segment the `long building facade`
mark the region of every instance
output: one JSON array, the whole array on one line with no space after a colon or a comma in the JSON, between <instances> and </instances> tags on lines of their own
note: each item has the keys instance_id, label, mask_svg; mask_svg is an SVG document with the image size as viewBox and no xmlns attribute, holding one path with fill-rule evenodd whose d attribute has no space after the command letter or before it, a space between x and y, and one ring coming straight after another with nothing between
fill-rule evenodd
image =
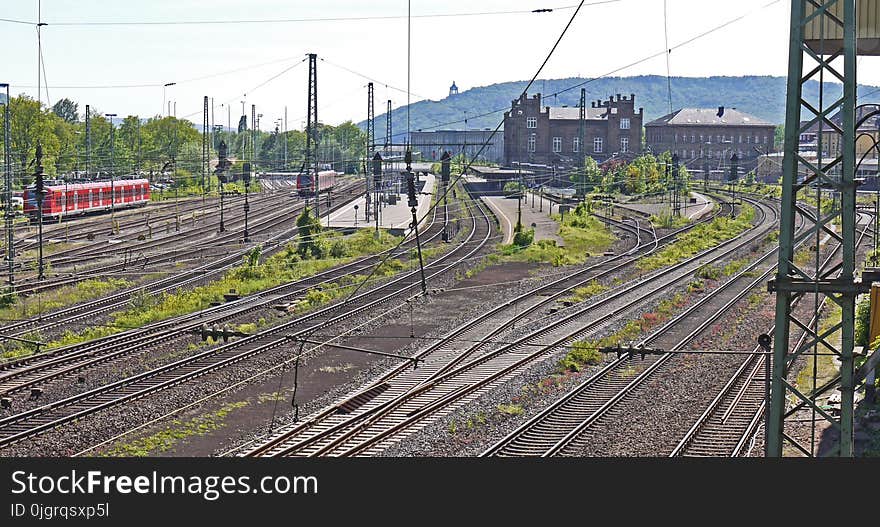
<instances>
[{"instance_id":1,"label":"long building facade","mask_svg":"<svg viewBox=\"0 0 880 527\"><path fill-rule=\"evenodd\" d=\"M499 132L494 134L492 129L485 129L481 130L453 130L419 131L410 133L410 142L414 151L419 152L423 161L438 161L445 150L454 155L464 152L467 158L493 163L503 163L503 134Z\"/></svg>"},{"instance_id":2,"label":"long building facade","mask_svg":"<svg viewBox=\"0 0 880 527\"><path fill-rule=\"evenodd\" d=\"M759 157L774 152L775 125L743 112L721 106L717 108L682 108L646 124L645 131L647 149L657 154L667 151L678 155L680 161L693 172L723 173L723 169L730 166L730 158L736 153L741 173L754 169Z\"/></svg>"},{"instance_id":3,"label":"long building facade","mask_svg":"<svg viewBox=\"0 0 880 527\"><path fill-rule=\"evenodd\" d=\"M585 155L602 162L613 157L629 157L640 154L642 149L643 108L635 109L635 95L610 97L606 100L594 100L585 111L583 145L580 136L580 107L558 107L542 106L541 93L529 97L525 95L512 102L511 109L504 114L504 163L510 167L519 163L540 164L557 167L577 166Z\"/></svg>"}]
</instances>

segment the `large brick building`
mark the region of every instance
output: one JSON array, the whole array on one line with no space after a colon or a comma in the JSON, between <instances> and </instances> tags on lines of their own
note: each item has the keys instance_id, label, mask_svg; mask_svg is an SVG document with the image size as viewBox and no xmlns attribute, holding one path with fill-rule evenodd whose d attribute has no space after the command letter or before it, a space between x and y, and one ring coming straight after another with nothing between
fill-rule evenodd
<instances>
[{"instance_id":1,"label":"large brick building","mask_svg":"<svg viewBox=\"0 0 880 527\"><path fill-rule=\"evenodd\" d=\"M755 168L758 157L774 151L775 125L735 109L720 107L711 109L701 108L683 108L645 124L646 145L649 150L658 154L667 151L678 155L682 163L693 171L708 171L717 173L729 165L733 153L737 154L741 171L747 171Z\"/></svg>"},{"instance_id":2,"label":"large brick building","mask_svg":"<svg viewBox=\"0 0 880 527\"><path fill-rule=\"evenodd\" d=\"M585 112L584 146L580 144L580 107L557 107L541 106L541 93L512 101L511 109L504 114L504 162L509 166L518 163L544 164L550 166L572 166L577 165L581 156L588 155L601 162L611 157L632 155L641 153L641 133L643 122L643 111L640 107L637 112L634 106L635 95L610 97L606 100L593 101Z\"/></svg>"}]
</instances>

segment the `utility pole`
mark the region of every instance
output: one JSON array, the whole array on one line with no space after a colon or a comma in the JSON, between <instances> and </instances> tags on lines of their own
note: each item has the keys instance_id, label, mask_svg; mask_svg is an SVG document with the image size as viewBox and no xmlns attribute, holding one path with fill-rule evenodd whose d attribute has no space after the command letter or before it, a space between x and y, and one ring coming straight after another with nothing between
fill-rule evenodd
<instances>
[{"instance_id":1,"label":"utility pole","mask_svg":"<svg viewBox=\"0 0 880 527\"><path fill-rule=\"evenodd\" d=\"M244 182L245 190L244 213L244 242L250 242L249 236L248 221L249 205L248 198L251 179L251 167L250 163L243 163L242 168L242 177Z\"/></svg>"},{"instance_id":2,"label":"utility pole","mask_svg":"<svg viewBox=\"0 0 880 527\"><path fill-rule=\"evenodd\" d=\"M392 101L387 99L386 122L386 129L384 149L387 155L393 143L392 138Z\"/></svg>"},{"instance_id":3,"label":"utility pole","mask_svg":"<svg viewBox=\"0 0 880 527\"><path fill-rule=\"evenodd\" d=\"M15 209L13 203L13 187L11 152L10 109L11 100L10 95L10 85L4 82L0 87L5 87L6 91L6 101L4 105L4 154L5 198L6 202L5 211L5 223L7 243L6 252L8 271L9 294L14 293L14 229Z\"/></svg>"},{"instance_id":4,"label":"utility pole","mask_svg":"<svg viewBox=\"0 0 880 527\"><path fill-rule=\"evenodd\" d=\"M444 210L444 219L443 242L449 242L447 226L448 228L448 211L447 200L448 186L450 179L451 165L451 157L448 151L444 150L441 156L441 179L443 186Z\"/></svg>"},{"instance_id":5,"label":"utility pole","mask_svg":"<svg viewBox=\"0 0 880 527\"><path fill-rule=\"evenodd\" d=\"M35 198L37 206L38 226L38 280L44 280L43 244L43 203L45 195L43 167L42 164L43 152L41 142L38 138L36 149L35 158L34 187L35 187Z\"/></svg>"},{"instance_id":6,"label":"utility pole","mask_svg":"<svg viewBox=\"0 0 880 527\"><path fill-rule=\"evenodd\" d=\"M367 149L365 159L372 159L375 161L374 153L375 147L375 127L374 104L374 91L373 84L371 81L368 85L368 93L367 116L366 124L367 128L366 133L366 145ZM369 176L365 174L366 178L365 203L365 221L369 221L371 208L371 180ZM372 179L375 188L375 170ZM373 211L377 218L378 222L378 210ZM377 224L377 236L378 234L378 223Z\"/></svg>"},{"instance_id":7,"label":"utility pole","mask_svg":"<svg viewBox=\"0 0 880 527\"><path fill-rule=\"evenodd\" d=\"M116 200L114 183L115 179L115 135L114 136L115 128L113 118L118 114L112 113L108 113L104 115L109 118L110 126L110 145L111 153L110 166L111 188L111 231L116 234L115 209L115 202Z\"/></svg>"},{"instance_id":8,"label":"utility pole","mask_svg":"<svg viewBox=\"0 0 880 527\"><path fill-rule=\"evenodd\" d=\"M283 170L286 170L288 166L288 150L287 131L288 121L287 106L285 106L284 111L283 136Z\"/></svg>"},{"instance_id":9,"label":"utility pole","mask_svg":"<svg viewBox=\"0 0 880 527\"><path fill-rule=\"evenodd\" d=\"M871 279L856 281L856 216L855 201L857 69L856 0L792 0L791 7L781 208L777 273L768 285L768 292L776 294L776 311L773 338L773 355L765 456L781 458L785 445L806 456L816 456L818 436L827 428L811 424L809 444L796 437L785 425L802 427L786 421L793 417L813 423L826 421L839 439L838 447L829 453L852 458L854 447L854 355L855 297L870 290ZM812 268L794 265L794 251L798 235L795 214L799 209L797 192L815 186L820 197L821 188L826 185L841 196L841 207L827 214L805 215L808 231L817 233L823 230L840 233L841 261ZM793 301L805 294L822 295L840 307L839 342L827 339L814 306L813 324L803 323L811 316L793 313ZM790 381L797 358L818 357L820 341L823 353L834 354L839 361L839 376L819 389L815 374L802 386L795 387ZM818 161L807 161L798 153L799 130L819 124ZM823 160L823 128L831 112L839 113L841 122L825 129L837 136L839 149ZM829 93L820 82L818 96L805 97L803 87L811 78L839 78L843 85ZM838 388L841 397L839 417L829 414L820 404L818 396ZM802 126L801 115L814 116ZM835 40L829 40L829 32L833 32ZM791 347L792 340L801 344ZM864 24L874 23L869 17Z\"/></svg>"},{"instance_id":10,"label":"utility pole","mask_svg":"<svg viewBox=\"0 0 880 527\"><path fill-rule=\"evenodd\" d=\"M251 161L252 165L256 170L257 164L256 151L257 153L256 144L257 132L256 109L255 104L251 104L251 120L252 124L251 137Z\"/></svg>"},{"instance_id":11,"label":"utility pole","mask_svg":"<svg viewBox=\"0 0 880 527\"><path fill-rule=\"evenodd\" d=\"M86 143L86 160L85 167L86 177L88 180L90 173L91 151L91 127L90 118L91 114L90 107L87 103L85 113L85 121Z\"/></svg>"},{"instance_id":12,"label":"utility pole","mask_svg":"<svg viewBox=\"0 0 880 527\"><path fill-rule=\"evenodd\" d=\"M673 192L672 198L673 210L673 215L677 217L681 216L681 198L679 186L679 175L680 169L679 162L679 158L677 154L673 154L672 159L672 170Z\"/></svg>"},{"instance_id":13,"label":"utility pole","mask_svg":"<svg viewBox=\"0 0 880 527\"><path fill-rule=\"evenodd\" d=\"M209 166L208 133L209 122L208 119L209 115L208 111L209 107L209 97L204 95L203 102L203 122L202 145L202 157L201 184L203 194L206 190L206 185L208 178Z\"/></svg>"},{"instance_id":14,"label":"utility pole","mask_svg":"<svg viewBox=\"0 0 880 527\"><path fill-rule=\"evenodd\" d=\"M224 191L223 187L226 177L226 171L230 166L231 164L228 160L228 148L225 141L221 141L218 150L218 163L216 171L218 178L218 186L220 197L220 213L219 232L225 232L224 215ZM247 242L247 227L245 227L245 238ZM247 214L247 207L245 210L245 214Z\"/></svg>"},{"instance_id":15,"label":"utility pole","mask_svg":"<svg viewBox=\"0 0 880 527\"><path fill-rule=\"evenodd\" d=\"M730 176L729 181L731 188L731 219L736 217L735 209L736 203L736 186L738 178L738 156L734 152L730 159Z\"/></svg>"},{"instance_id":16,"label":"utility pole","mask_svg":"<svg viewBox=\"0 0 880 527\"><path fill-rule=\"evenodd\" d=\"M408 204L411 209L412 219L412 228L414 231L417 244L421 279L421 287L423 296L427 294L426 283L418 226L417 210L418 204L415 187L415 177L412 171L412 154L411 149L408 145L405 155L406 169L406 178L408 197Z\"/></svg>"},{"instance_id":17,"label":"utility pole","mask_svg":"<svg viewBox=\"0 0 880 527\"><path fill-rule=\"evenodd\" d=\"M377 206L379 200L378 193L381 185L382 173L382 157L377 151L373 156L372 160L373 188L375 196L374 196ZM375 235L378 239L379 233L379 217L378 210L374 210L375 222Z\"/></svg>"},{"instance_id":18,"label":"utility pole","mask_svg":"<svg viewBox=\"0 0 880 527\"><path fill-rule=\"evenodd\" d=\"M317 55L313 53L308 54L309 60L308 94L307 109L306 163L305 164L307 173L314 166L313 174L311 179L314 196L314 206L316 218L320 218L319 205L318 153L318 127L317 104L317 70L316 65Z\"/></svg>"}]
</instances>

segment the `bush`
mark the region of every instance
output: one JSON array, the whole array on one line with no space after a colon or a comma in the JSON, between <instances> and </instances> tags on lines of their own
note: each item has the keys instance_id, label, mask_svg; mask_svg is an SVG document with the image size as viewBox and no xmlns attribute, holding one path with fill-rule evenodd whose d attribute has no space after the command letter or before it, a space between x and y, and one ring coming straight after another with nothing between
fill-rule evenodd
<instances>
[{"instance_id":1,"label":"bush","mask_svg":"<svg viewBox=\"0 0 880 527\"><path fill-rule=\"evenodd\" d=\"M717 280L719 279L721 274L721 270L713 266L709 265L704 265L697 269L695 274L696 278L702 279Z\"/></svg>"},{"instance_id":2,"label":"bush","mask_svg":"<svg viewBox=\"0 0 880 527\"><path fill-rule=\"evenodd\" d=\"M856 309L855 332L854 338L856 346L867 346L868 342L870 325L870 295L863 295L857 304Z\"/></svg>"},{"instance_id":3,"label":"bush","mask_svg":"<svg viewBox=\"0 0 880 527\"><path fill-rule=\"evenodd\" d=\"M348 256L349 252L347 244L345 240L341 239L337 239L332 242L330 249L330 256L334 258L343 258Z\"/></svg>"},{"instance_id":4,"label":"bush","mask_svg":"<svg viewBox=\"0 0 880 527\"><path fill-rule=\"evenodd\" d=\"M584 366L599 364L602 360L602 355L591 342L578 341L573 343L571 351L560 361L560 366L565 369L576 372L581 370Z\"/></svg>"},{"instance_id":5,"label":"bush","mask_svg":"<svg viewBox=\"0 0 880 527\"><path fill-rule=\"evenodd\" d=\"M519 247L527 247L533 243L534 239L534 229L528 229L530 230L516 232L513 239L513 245Z\"/></svg>"},{"instance_id":6,"label":"bush","mask_svg":"<svg viewBox=\"0 0 880 527\"><path fill-rule=\"evenodd\" d=\"M523 191L524 187L521 183L511 181L505 184L503 188L503 194L507 197L514 197L520 194Z\"/></svg>"}]
</instances>

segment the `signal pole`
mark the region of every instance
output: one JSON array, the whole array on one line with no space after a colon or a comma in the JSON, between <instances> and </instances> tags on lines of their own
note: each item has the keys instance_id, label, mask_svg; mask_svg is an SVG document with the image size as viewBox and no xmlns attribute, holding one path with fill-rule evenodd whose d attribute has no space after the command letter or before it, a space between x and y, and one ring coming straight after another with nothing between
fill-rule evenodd
<instances>
[{"instance_id":1,"label":"signal pole","mask_svg":"<svg viewBox=\"0 0 880 527\"><path fill-rule=\"evenodd\" d=\"M209 112L208 114L209 96L204 96L203 103L203 123L202 146L202 161L201 180L202 192L205 193L207 177L209 169L209 162L208 155L209 155L208 144Z\"/></svg>"},{"instance_id":2,"label":"signal pole","mask_svg":"<svg viewBox=\"0 0 880 527\"><path fill-rule=\"evenodd\" d=\"M390 148L393 143L392 138L392 101L387 99L386 122L386 129L384 149L386 153L389 152Z\"/></svg>"},{"instance_id":3,"label":"signal pole","mask_svg":"<svg viewBox=\"0 0 880 527\"><path fill-rule=\"evenodd\" d=\"M735 209L736 203L736 186L738 178L738 156L734 152L730 159L731 166L730 167L731 202L731 219L736 217Z\"/></svg>"}]
</instances>

